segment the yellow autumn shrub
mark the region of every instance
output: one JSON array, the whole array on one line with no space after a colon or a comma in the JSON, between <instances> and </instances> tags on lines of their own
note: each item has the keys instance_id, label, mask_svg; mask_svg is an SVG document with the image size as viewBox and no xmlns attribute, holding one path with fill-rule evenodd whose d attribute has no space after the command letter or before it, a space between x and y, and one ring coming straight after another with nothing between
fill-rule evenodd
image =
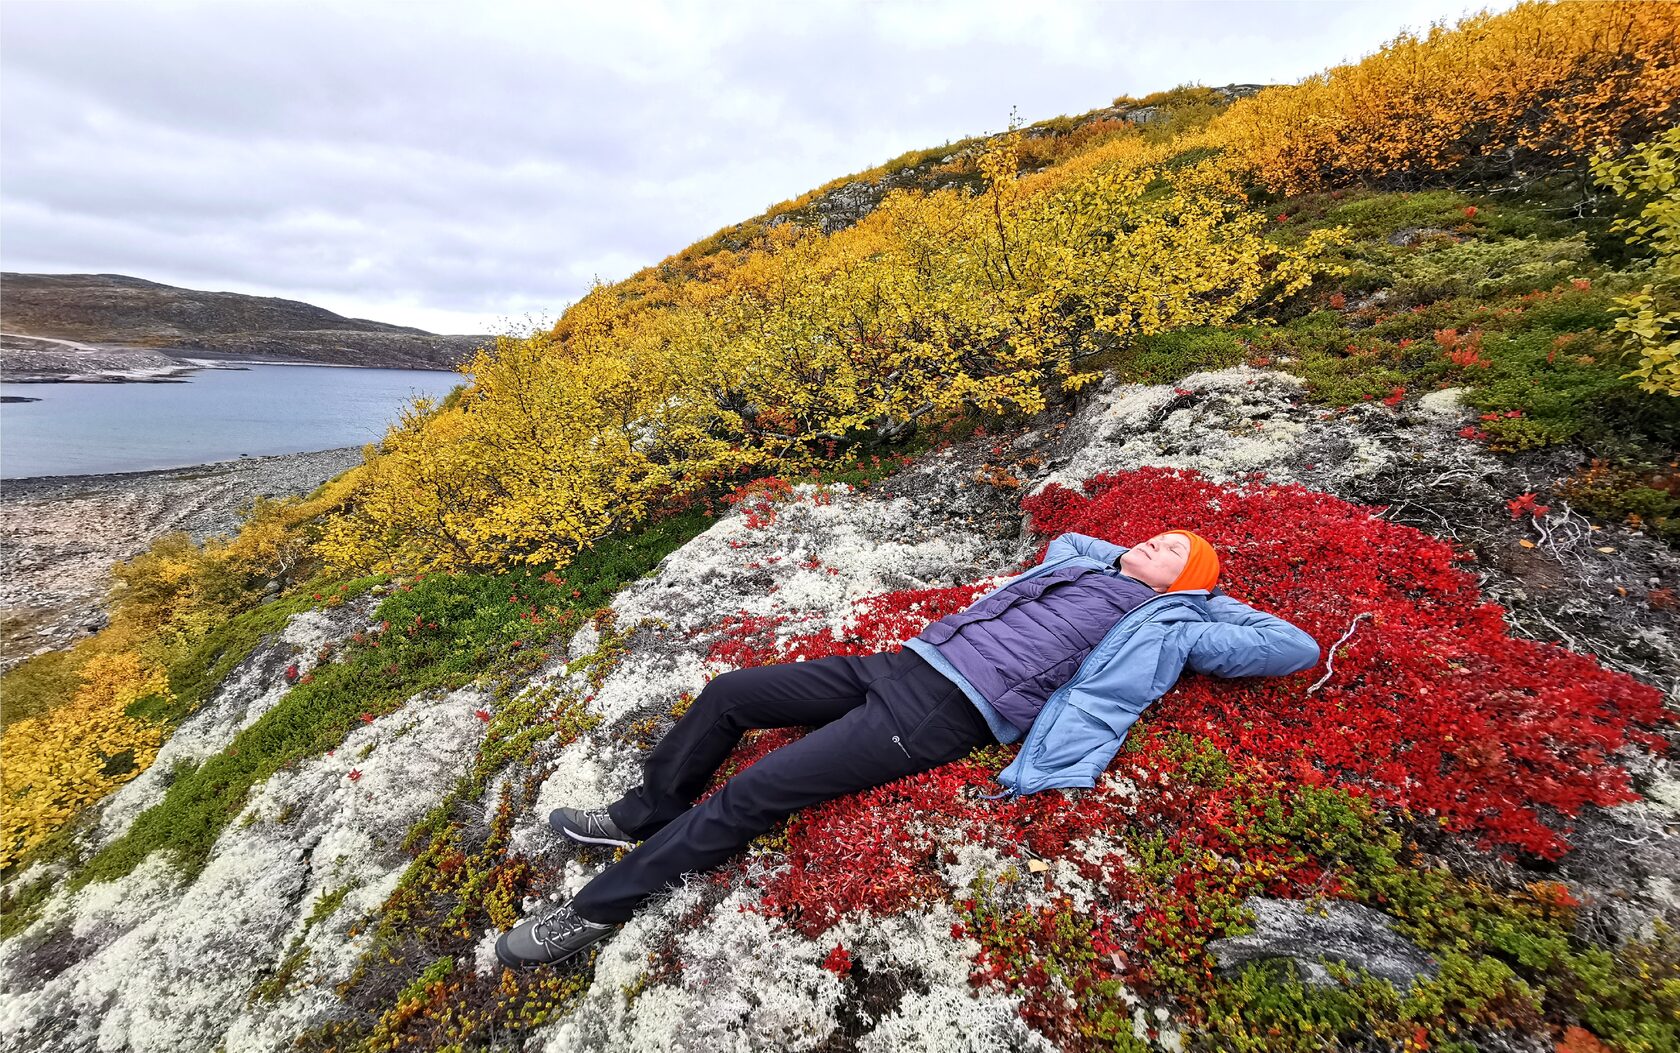
<instances>
[{"instance_id":1,"label":"yellow autumn shrub","mask_svg":"<svg viewBox=\"0 0 1680 1053\"><path fill-rule=\"evenodd\" d=\"M81 669L82 683L72 699L41 714L9 723L0 737L0 760L0 872L10 867L83 808L149 766L162 743L162 728L126 715L123 709L140 697L169 690L164 672L131 653L93 655Z\"/></svg>"},{"instance_id":2,"label":"yellow autumn shrub","mask_svg":"<svg viewBox=\"0 0 1680 1053\"><path fill-rule=\"evenodd\" d=\"M1652 250L1648 262L1652 279L1641 290L1619 297L1616 302L1623 312L1613 327L1623 337L1625 352L1639 357L1639 366L1622 378L1640 378L1640 390L1680 397L1680 126L1650 142L1642 144L1618 160L1604 154L1595 158L1592 166L1597 181L1639 207L1636 215L1620 217L1611 228L1627 235L1632 243Z\"/></svg>"},{"instance_id":3,"label":"yellow autumn shrub","mask_svg":"<svg viewBox=\"0 0 1680 1053\"><path fill-rule=\"evenodd\" d=\"M1084 364L1096 354L1123 353L1142 337L1180 326L1219 324L1270 290L1295 291L1326 267L1319 257L1340 235L1325 230L1290 248L1269 242L1237 183L1237 168L1201 139L1154 145L1135 135L1106 139L1062 164L1022 178L1019 131L992 142L978 159L983 190L893 191L856 223L829 235L788 223L765 229L750 250L723 249L678 270L651 269L616 287L596 286L549 331L521 339L504 336L465 367L473 382L454 406L434 412L423 404L399 420L364 467L354 499L325 525L317 550L338 569L361 572L409 567L489 567L520 561L562 561L607 533L637 524L657 502L744 469L800 471L820 461L823 441L893 431L925 413L946 414L970 405L998 413L1037 413L1053 391L1074 391L1099 376ZM1188 143L1205 148L1193 164L1175 159Z\"/></svg>"},{"instance_id":4,"label":"yellow autumn shrub","mask_svg":"<svg viewBox=\"0 0 1680 1053\"><path fill-rule=\"evenodd\" d=\"M1590 149L1636 141L1680 116L1680 4L1531 3L1398 37L1367 59L1233 104L1202 130L1156 134L1122 125L1093 136L1004 137L909 154L863 176L928 162L979 170L979 189L894 190L858 221L829 235L785 220L838 180L610 286L597 284L546 333L501 339L463 368L472 384L446 407L418 401L368 456L310 534L291 529L308 520L269 517L192 574L185 607L203 608L220 588L248 587L240 571L319 555L340 571L498 566L518 560L563 560L609 532L633 526L658 503L742 470L803 471L826 442L862 434L896 435L921 415L975 407L992 412L1037 412L1052 393L1076 391L1098 376L1086 363L1169 328L1225 323L1262 296L1296 290L1327 270L1321 259L1338 234L1323 230L1290 247L1270 243L1240 187L1255 179L1283 194L1352 179L1410 181L1445 173L1572 163ZM1183 89L1141 102L1219 108L1216 92ZM1634 336L1663 326L1654 303L1628 315ZM153 584L170 582L166 561Z\"/></svg>"},{"instance_id":5,"label":"yellow autumn shrub","mask_svg":"<svg viewBox=\"0 0 1680 1053\"><path fill-rule=\"evenodd\" d=\"M1287 195L1354 181L1409 184L1436 173L1521 174L1539 165L1566 165L1600 147L1627 147L1680 120L1680 4L1631 0L1624 2L1523 3L1503 13L1474 15L1450 27L1438 22L1424 36L1404 32L1372 56L1236 102L1211 122L1210 129L1250 166L1260 183Z\"/></svg>"}]
</instances>

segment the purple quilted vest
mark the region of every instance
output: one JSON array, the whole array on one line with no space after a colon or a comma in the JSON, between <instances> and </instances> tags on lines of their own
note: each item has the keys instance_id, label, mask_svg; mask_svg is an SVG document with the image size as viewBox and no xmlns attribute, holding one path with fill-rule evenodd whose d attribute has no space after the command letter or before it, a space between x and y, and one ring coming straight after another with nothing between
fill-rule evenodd
<instances>
[{"instance_id":1,"label":"purple quilted vest","mask_svg":"<svg viewBox=\"0 0 1680 1053\"><path fill-rule=\"evenodd\" d=\"M917 638L933 645L1010 723L1023 730L1029 728L1052 692L1073 676L1084 658L1122 616L1159 593L1118 571L1071 565L1005 586L963 610L930 623Z\"/></svg>"}]
</instances>

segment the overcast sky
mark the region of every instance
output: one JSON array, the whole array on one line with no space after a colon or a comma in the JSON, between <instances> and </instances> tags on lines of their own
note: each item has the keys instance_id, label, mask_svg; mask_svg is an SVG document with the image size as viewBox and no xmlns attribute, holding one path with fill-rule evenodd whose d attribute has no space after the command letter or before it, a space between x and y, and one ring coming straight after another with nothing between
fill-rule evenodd
<instances>
[{"instance_id":1,"label":"overcast sky","mask_svg":"<svg viewBox=\"0 0 1680 1053\"><path fill-rule=\"evenodd\" d=\"M188 287L294 297L346 314L458 334L518 330L554 319L598 277L614 282L724 227L836 177L869 168L906 151L1006 129L1013 105L1024 124L1185 83L1284 83L1369 53L1399 32L1493 6L1438 0L1359 2L884 2L472 4L38 2L0 1L0 270L122 273Z\"/></svg>"}]
</instances>

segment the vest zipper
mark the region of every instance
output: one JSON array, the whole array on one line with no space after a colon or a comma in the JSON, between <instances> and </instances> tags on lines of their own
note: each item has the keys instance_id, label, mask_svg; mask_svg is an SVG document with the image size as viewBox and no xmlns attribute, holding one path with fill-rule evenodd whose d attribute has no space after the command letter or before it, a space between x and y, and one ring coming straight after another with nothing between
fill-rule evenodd
<instances>
[{"instance_id":1,"label":"vest zipper","mask_svg":"<svg viewBox=\"0 0 1680 1053\"><path fill-rule=\"evenodd\" d=\"M900 736L896 734L892 736L892 740L904 753L907 758L913 759L905 748L900 740Z\"/></svg>"},{"instance_id":2,"label":"vest zipper","mask_svg":"<svg viewBox=\"0 0 1680 1053\"><path fill-rule=\"evenodd\" d=\"M1032 730L1036 735L1029 734L1029 738L1037 738L1034 742L1023 742L1022 750L1027 752L1030 748L1029 756L1036 756L1042 752L1043 744L1043 732L1040 727L1041 721L1035 716ZM1071 683L1079 678L1108 637L1106 633L1104 639L1099 641L1090 651L1067 683ZM1168 598L1171 593L1153 597L1146 600L1124 616L1111 628L1110 633L1115 631L1134 614L1151 603ZM1066 689L1066 683L1053 692L1038 716L1042 717L1045 710L1049 710L1051 700ZM1128 635L1150 619L1144 618L1136 625L1127 630Z\"/></svg>"}]
</instances>

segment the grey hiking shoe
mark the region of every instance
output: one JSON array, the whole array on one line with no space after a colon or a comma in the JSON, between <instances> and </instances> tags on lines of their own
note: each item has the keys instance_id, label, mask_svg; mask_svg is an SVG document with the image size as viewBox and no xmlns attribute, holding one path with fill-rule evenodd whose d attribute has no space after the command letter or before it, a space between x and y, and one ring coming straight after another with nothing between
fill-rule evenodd
<instances>
[{"instance_id":1,"label":"grey hiking shoe","mask_svg":"<svg viewBox=\"0 0 1680 1053\"><path fill-rule=\"evenodd\" d=\"M602 924L589 921L576 914L568 901L522 920L497 939L496 956L505 967L521 969L560 963L575 956L606 937L619 926L611 923Z\"/></svg>"},{"instance_id":2,"label":"grey hiking shoe","mask_svg":"<svg viewBox=\"0 0 1680 1053\"><path fill-rule=\"evenodd\" d=\"M579 842L585 843L632 847L638 842L617 827L605 809L590 811L562 807L554 810L549 817L549 824L553 830Z\"/></svg>"}]
</instances>

